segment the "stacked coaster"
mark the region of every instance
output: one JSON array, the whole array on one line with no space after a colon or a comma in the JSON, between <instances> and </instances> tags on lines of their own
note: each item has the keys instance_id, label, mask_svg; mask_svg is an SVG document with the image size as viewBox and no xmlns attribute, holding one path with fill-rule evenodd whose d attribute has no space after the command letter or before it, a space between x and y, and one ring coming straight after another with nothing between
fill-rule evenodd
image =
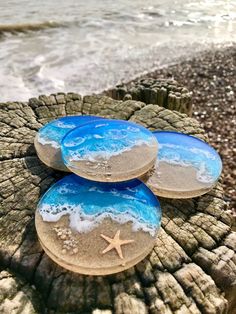
<instances>
[{"instance_id":1,"label":"stacked coaster","mask_svg":"<svg viewBox=\"0 0 236 314\"><path fill-rule=\"evenodd\" d=\"M92 275L104 275L118 272L126 269L136 264L149 254L155 244L155 240L161 221L161 211L159 201L154 194L166 197L183 198L198 196L210 190L218 180L222 167L219 155L206 143L196 138L179 133L171 132L151 132L140 125L126 121L105 119L95 116L78 116L74 117L65 117L51 122L40 129L35 139L35 145L39 158L47 165L56 169L74 172L56 183L47 191L38 204L35 221L39 240L46 253L58 264L72 271Z\"/></svg>"}]
</instances>

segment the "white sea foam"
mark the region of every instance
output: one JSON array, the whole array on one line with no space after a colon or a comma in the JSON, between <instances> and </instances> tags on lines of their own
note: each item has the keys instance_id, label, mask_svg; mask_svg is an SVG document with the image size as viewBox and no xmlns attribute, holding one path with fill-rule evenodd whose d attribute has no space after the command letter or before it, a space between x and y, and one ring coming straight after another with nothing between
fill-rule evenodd
<instances>
[{"instance_id":1,"label":"white sea foam","mask_svg":"<svg viewBox=\"0 0 236 314\"><path fill-rule=\"evenodd\" d=\"M58 193L61 194L76 194L78 193L74 188L73 184L70 184L66 183L62 185L58 188Z\"/></svg>"},{"instance_id":2,"label":"white sea foam","mask_svg":"<svg viewBox=\"0 0 236 314\"><path fill-rule=\"evenodd\" d=\"M169 164L176 165L183 167L186 167L193 166L190 162L184 161L179 158L176 157L178 156L174 156L173 160L171 157L171 159L167 157L164 157L158 160L157 163L161 161L161 162L165 162Z\"/></svg>"},{"instance_id":3,"label":"white sea foam","mask_svg":"<svg viewBox=\"0 0 236 314\"><path fill-rule=\"evenodd\" d=\"M207 170L205 165L203 162L200 166L200 167L197 172L197 177L198 181L202 182L203 183L214 183L215 180L214 179Z\"/></svg>"},{"instance_id":4,"label":"white sea foam","mask_svg":"<svg viewBox=\"0 0 236 314\"><path fill-rule=\"evenodd\" d=\"M103 126L108 126L108 123L99 123L101 124L97 124L96 123L95 128L105 127Z\"/></svg>"},{"instance_id":5,"label":"white sea foam","mask_svg":"<svg viewBox=\"0 0 236 314\"><path fill-rule=\"evenodd\" d=\"M73 151L70 152L70 156L69 160L72 162L75 161L79 161L88 160L92 162L96 162L98 159L107 160L108 160L112 157L120 155L125 152L132 150L135 146L147 145L151 147L152 145L153 147L154 143L152 140L148 142L149 141L145 140L141 139L142 140L137 141L132 145L116 151L101 150L99 151L89 151L89 150L81 155L79 152Z\"/></svg>"},{"instance_id":6,"label":"white sea foam","mask_svg":"<svg viewBox=\"0 0 236 314\"><path fill-rule=\"evenodd\" d=\"M160 143L158 142L159 149L166 148L174 148L174 149L178 148L183 149L181 148L183 147L178 145L165 143L166 144Z\"/></svg>"},{"instance_id":7,"label":"white sea foam","mask_svg":"<svg viewBox=\"0 0 236 314\"><path fill-rule=\"evenodd\" d=\"M173 144L167 144L169 143L165 144L159 144L159 149L161 150L162 149L169 148L173 150L173 154L171 150L171 152L168 156L162 157L159 156L159 161L161 161L165 162L169 164L176 165L183 167L194 167L196 171L196 178L199 182L206 183L212 183L215 181L213 176L211 175L207 169L206 164L203 160L199 166L199 162L192 160L182 160L181 155L177 152L182 150L183 151L189 151L197 155L202 155L209 159L209 162L213 161L211 160L216 160L216 156L214 156L211 152L203 150L204 149L196 148L192 147L192 148L182 146Z\"/></svg>"},{"instance_id":8,"label":"white sea foam","mask_svg":"<svg viewBox=\"0 0 236 314\"><path fill-rule=\"evenodd\" d=\"M197 154L202 154L206 156L208 158L212 160L216 160L216 156L211 153L208 151L203 150L198 148L190 148L190 151Z\"/></svg>"},{"instance_id":9,"label":"white sea foam","mask_svg":"<svg viewBox=\"0 0 236 314\"><path fill-rule=\"evenodd\" d=\"M85 143L85 138L79 137L78 137L74 138L74 139L70 141L66 141L64 144L65 147L75 147L81 145L84 141Z\"/></svg>"},{"instance_id":10,"label":"white sea foam","mask_svg":"<svg viewBox=\"0 0 236 314\"><path fill-rule=\"evenodd\" d=\"M1 1L0 19L2 24L37 23L40 15L44 21L56 20L60 15L60 23L66 26L30 33L30 37L24 34L3 34L1 41L0 52L1 58L0 63L1 101L9 101L15 100L25 101L36 95L78 90L84 95L101 92L110 88L123 81L130 81L144 72L176 62L181 57L189 57L201 51L211 49L213 44L227 43L231 45L236 42L236 0L200 1L173 0L159 1L148 0L144 1L115 1L109 6L107 1L83 1L81 5L76 5L76 0L58 1L44 1L44 5L39 1L25 0L23 1ZM171 41L165 40L175 33ZM174 26L177 20L180 26Z\"/></svg>"},{"instance_id":11,"label":"white sea foam","mask_svg":"<svg viewBox=\"0 0 236 314\"><path fill-rule=\"evenodd\" d=\"M206 183L212 183L215 181L214 179L207 170L207 169L204 162L201 163L200 166L201 167L195 166L190 162L179 160L164 158L158 161L165 162L169 164L176 165L183 167L193 167L196 171L196 178L199 182ZM158 168L158 163L156 167Z\"/></svg>"},{"instance_id":12,"label":"white sea foam","mask_svg":"<svg viewBox=\"0 0 236 314\"><path fill-rule=\"evenodd\" d=\"M106 137L109 137L113 139L118 140L126 138L128 135L128 134L127 130L121 129L122 130L116 129L111 129L109 130L108 130L106 135L108 136Z\"/></svg>"},{"instance_id":13,"label":"white sea foam","mask_svg":"<svg viewBox=\"0 0 236 314\"><path fill-rule=\"evenodd\" d=\"M101 139L104 138L104 137L98 134L94 134L93 137L97 139Z\"/></svg>"},{"instance_id":14,"label":"white sea foam","mask_svg":"<svg viewBox=\"0 0 236 314\"><path fill-rule=\"evenodd\" d=\"M51 145L53 148L58 149L60 148L60 144L58 142L44 138L45 137L40 136L40 133L37 138L38 142L43 145Z\"/></svg>"},{"instance_id":15,"label":"white sea foam","mask_svg":"<svg viewBox=\"0 0 236 314\"><path fill-rule=\"evenodd\" d=\"M130 126L129 127L128 125L127 130L134 133L140 132L140 129L136 127Z\"/></svg>"},{"instance_id":16,"label":"white sea foam","mask_svg":"<svg viewBox=\"0 0 236 314\"><path fill-rule=\"evenodd\" d=\"M200 155L201 154L208 158L212 160L216 160L216 156L214 155L210 152L203 149L192 147L185 147L181 145L173 144L164 144L159 143L159 149L170 148L176 150L174 151L178 150L189 151L196 154Z\"/></svg>"},{"instance_id":17,"label":"white sea foam","mask_svg":"<svg viewBox=\"0 0 236 314\"><path fill-rule=\"evenodd\" d=\"M96 215L88 215L84 214L82 207L78 205L77 206L73 206L69 204L59 205L51 205L43 204L39 209L39 213L41 214L43 221L50 222L57 222L62 216L69 215L70 227L74 230L80 233L88 233L102 223L104 219L109 218L116 222L120 224L131 222L132 224L132 230L135 232L141 230L145 232L148 232L151 236L155 236L157 225L156 227L152 226L147 223L140 221L136 217L132 216L129 212L125 212L120 214L112 214L117 211L112 208L107 208L106 212Z\"/></svg>"},{"instance_id":18,"label":"white sea foam","mask_svg":"<svg viewBox=\"0 0 236 314\"><path fill-rule=\"evenodd\" d=\"M58 120L60 121L56 121L55 120L54 125L60 128L67 129L72 129L76 127L76 125L72 123L65 122Z\"/></svg>"}]
</instances>

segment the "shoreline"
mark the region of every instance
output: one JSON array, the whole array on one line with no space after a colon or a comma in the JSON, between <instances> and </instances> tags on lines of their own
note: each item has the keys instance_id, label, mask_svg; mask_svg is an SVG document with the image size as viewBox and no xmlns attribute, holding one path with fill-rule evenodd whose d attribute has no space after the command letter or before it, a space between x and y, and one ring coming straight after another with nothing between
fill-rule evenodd
<instances>
[{"instance_id":1,"label":"shoreline","mask_svg":"<svg viewBox=\"0 0 236 314\"><path fill-rule=\"evenodd\" d=\"M131 223L120 224L109 218L104 219L98 226L88 232L83 233L75 231L69 227L69 219L68 215L61 217L57 222L45 222L38 211L36 211L35 220L36 227L40 243L47 254L58 264L72 271L89 275L105 275L122 271L134 265L148 255L155 243L156 235L152 236L147 232L140 230L133 232ZM113 238L118 229L121 233L121 239L130 239L133 241L128 245L122 246L123 258L120 258L115 249L104 254L103 250L110 244L100 235L103 234L111 238Z\"/></svg>"},{"instance_id":2,"label":"shoreline","mask_svg":"<svg viewBox=\"0 0 236 314\"><path fill-rule=\"evenodd\" d=\"M90 180L95 180L101 182L118 182L125 181L136 178L142 175L148 171L155 164L157 152L157 146L149 146L145 144L133 146L130 150L125 151L119 155L115 155L104 161L103 162L102 158L100 162L98 158L95 163L88 161L84 160L78 161L67 161L66 165L68 169L72 170L78 175ZM130 164L130 159L132 161Z\"/></svg>"},{"instance_id":3,"label":"shoreline","mask_svg":"<svg viewBox=\"0 0 236 314\"><path fill-rule=\"evenodd\" d=\"M197 169L190 165L185 167L175 164L171 164L161 160L159 160L154 169L144 175L141 179L152 190L154 194L161 197L170 198L190 198L197 197L201 195L210 191L215 184L208 184L200 182L197 178ZM162 173L166 174L163 177Z\"/></svg>"}]
</instances>

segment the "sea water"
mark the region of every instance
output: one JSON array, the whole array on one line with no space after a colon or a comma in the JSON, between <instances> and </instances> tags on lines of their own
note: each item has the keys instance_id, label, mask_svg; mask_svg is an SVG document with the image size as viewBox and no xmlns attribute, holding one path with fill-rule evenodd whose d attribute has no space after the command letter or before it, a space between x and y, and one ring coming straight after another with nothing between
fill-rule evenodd
<instances>
[{"instance_id":1,"label":"sea water","mask_svg":"<svg viewBox=\"0 0 236 314\"><path fill-rule=\"evenodd\" d=\"M38 1L26 0L1 0L0 5L0 24L13 26L14 32L4 32L0 25L0 79L1 101L25 101L40 94L49 94L55 92L65 92L72 91L87 94L94 92L100 92L122 81L128 81L135 77L159 67L175 62L183 57L189 57L203 50L217 46L235 43L236 39L236 0L230 0L134 0L99 1L93 0L82 1L68 0L42 0ZM24 23L31 25L41 22L42 26L38 31L22 32Z\"/></svg>"},{"instance_id":2,"label":"sea water","mask_svg":"<svg viewBox=\"0 0 236 314\"><path fill-rule=\"evenodd\" d=\"M100 183L83 179L73 174L65 177L53 185L45 194L40 201L37 209L45 222L55 222L65 215L69 215L70 227L77 232L87 233L99 225L105 218L109 218L116 222L123 224L128 222L132 222L132 228L134 232L140 230L150 233L150 235L155 236L157 230L160 226L161 218L161 211L159 202L152 192L140 181L136 179L128 182L118 183Z\"/></svg>"},{"instance_id":3,"label":"sea water","mask_svg":"<svg viewBox=\"0 0 236 314\"><path fill-rule=\"evenodd\" d=\"M75 129L66 135L62 142L62 154L65 164L69 166L70 162L83 160L88 161L95 161L99 158L106 160L110 159L111 157L121 155L123 152L131 150L134 146L146 145L155 148L157 144L155 137L149 130L137 124L119 120L104 120L100 121L96 121Z\"/></svg>"},{"instance_id":4,"label":"sea water","mask_svg":"<svg viewBox=\"0 0 236 314\"><path fill-rule=\"evenodd\" d=\"M77 127L93 121L95 120L102 119L101 117L93 116L89 116L83 115L85 116L69 116L60 118L56 120L54 120L48 123L38 131L38 142L43 145L51 145L53 148L60 149L62 139L69 131Z\"/></svg>"},{"instance_id":5,"label":"sea water","mask_svg":"<svg viewBox=\"0 0 236 314\"><path fill-rule=\"evenodd\" d=\"M158 156L157 159L157 163L161 161L165 162L169 164L178 165L184 167L191 166L195 168L197 173L196 178L199 182L204 183L211 184L215 183L218 179L221 173L222 169L222 164L221 159L218 153L209 145L205 142L195 137L183 134L176 132L172 132L159 131L153 132L158 142L159 146Z\"/></svg>"}]
</instances>

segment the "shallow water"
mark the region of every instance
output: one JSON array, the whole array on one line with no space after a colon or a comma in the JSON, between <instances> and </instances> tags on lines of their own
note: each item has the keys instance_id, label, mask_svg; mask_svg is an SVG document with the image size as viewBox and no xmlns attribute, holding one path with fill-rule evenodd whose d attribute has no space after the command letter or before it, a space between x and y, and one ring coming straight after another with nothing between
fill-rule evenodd
<instances>
[{"instance_id":1,"label":"shallow water","mask_svg":"<svg viewBox=\"0 0 236 314\"><path fill-rule=\"evenodd\" d=\"M148 232L153 236L160 225L161 215L160 205L156 198L146 186L140 180L135 180L123 183L113 184L114 183L106 184L85 180L75 175L70 175L65 177L52 186L45 194L38 204L38 210L44 221L51 222L58 221L63 215L69 215L71 228L79 232L89 232L100 224L105 218L109 218L121 224L131 222L134 231L141 230Z\"/></svg>"},{"instance_id":2,"label":"shallow water","mask_svg":"<svg viewBox=\"0 0 236 314\"><path fill-rule=\"evenodd\" d=\"M159 146L158 157L157 162L161 161L169 164L176 165L183 167L191 166L197 170L196 178L199 182L209 184L214 184L218 179L221 173L222 169L222 163L220 157L216 151L212 147L206 143L194 137L174 132L154 132L155 135L158 141Z\"/></svg>"},{"instance_id":3,"label":"shallow water","mask_svg":"<svg viewBox=\"0 0 236 314\"><path fill-rule=\"evenodd\" d=\"M70 91L79 92L83 94L101 91L122 81L127 81L143 73L158 67L172 63L182 57L188 56L215 45L229 44L236 42L236 2L232 0L210 0L206 1L182 0L148 0L144 1L138 0L96 1L92 0L82 1L66 0L48 1L11 0L0 2L0 24L10 24L16 31L2 32L0 27L0 83L1 101L14 100L26 100L30 97L62 91ZM24 29L23 23L42 23L51 21L59 23L53 27L44 24L45 29L23 33L18 31Z\"/></svg>"},{"instance_id":4,"label":"shallow water","mask_svg":"<svg viewBox=\"0 0 236 314\"><path fill-rule=\"evenodd\" d=\"M68 132L77 127L82 125L93 121L96 120L102 119L101 117L93 116L88 116L85 115L81 116L74 116L64 117L53 121L47 124L43 127L42 127L38 133L38 140L40 144L45 145L51 145L52 147L57 149L61 147L61 143L63 138Z\"/></svg>"},{"instance_id":5,"label":"shallow water","mask_svg":"<svg viewBox=\"0 0 236 314\"><path fill-rule=\"evenodd\" d=\"M72 161L77 161L81 160L98 162L98 159L107 160L114 156L122 155L126 151L132 150L134 146L146 145L154 148L154 152L157 144L155 138L150 131L136 124L129 122L108 120L104 119L86 125L79 128L75 129L66 136L62 142L62 150L63 158L69 163Z\"/></svg>"}]
</instances>

